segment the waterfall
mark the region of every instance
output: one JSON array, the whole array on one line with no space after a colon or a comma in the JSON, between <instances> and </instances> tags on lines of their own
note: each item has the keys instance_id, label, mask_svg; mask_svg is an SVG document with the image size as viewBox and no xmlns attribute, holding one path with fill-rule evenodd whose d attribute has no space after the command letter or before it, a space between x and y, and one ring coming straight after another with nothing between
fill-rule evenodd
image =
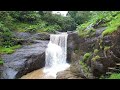
<instances>
[{"instance_id":1,"label":"waterfall","mask_svg":"<svg viewBox=\"0 0 120 90\"><path fill-rule=\"evenodd\" d=\"M67 54L67 35L68 37L67 33L62 33L60 34L51 34L50 37L50 42L48 44L45 54L45 65L44 72L48 74L49 75L56 77L57 72L62 71L68 68L69 66L70 65L66 62Z\"/></svg>"}]
</instances>

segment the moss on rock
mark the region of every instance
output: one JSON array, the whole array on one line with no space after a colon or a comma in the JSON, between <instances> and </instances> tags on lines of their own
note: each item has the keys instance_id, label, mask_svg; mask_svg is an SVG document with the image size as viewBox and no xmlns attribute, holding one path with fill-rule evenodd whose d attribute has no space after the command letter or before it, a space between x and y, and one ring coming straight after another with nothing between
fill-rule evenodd
<instances>
[{"instance_id":1,"label":"moss on rock","mask_svg":"<svg viewBox=\"0 0 120 90\"><path fill-rule=\"evenodd\" d=\"M93 56L92 60L95 61L101 57L98 55L94 57Z\"/></svg>"}]
</instances>

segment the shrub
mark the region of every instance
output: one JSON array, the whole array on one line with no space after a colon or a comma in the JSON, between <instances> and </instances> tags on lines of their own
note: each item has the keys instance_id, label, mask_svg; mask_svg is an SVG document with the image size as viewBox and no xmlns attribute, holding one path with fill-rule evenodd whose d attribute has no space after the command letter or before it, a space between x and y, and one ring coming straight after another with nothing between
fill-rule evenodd
<instances>
[{"instance_id":1,"label":"shrub","mask_svg":"<svg viewBox=\"0 0 120 90\"><path fill-rule=\"evenodd\" d=\"M113 18L115 19L113 19L108 23L107 28L104 32L103 30L102 36L108 35L111 34L119 29L120 25L120 14L119 14L115 17Z\"/></svg>"},{"instance_id":2,"label":"shrub","mask_svg":"<svg viewBox=\"0 0 120 90\"><path fill-rule=\"evenodd\" d=\"M120 79L120 73L115 73L111 74L109 78L107 79Z\"/></svg>"},{"instance_id":3,"label":"shrub","mask_svg":"<svg viewBox=\"0 0 120 90\"><path fill-rule=\"evenodd\" d=\"M95 29L91 27L91 28L84 30L80 30L78 31L79 35L79 36L84 37L93 37L91 36L95 35L95 31L97 31Z\"/></svg>"},{"instance_id":4,"label":"shrub","mask_svg":"<svg viewBox=\"0 0 120 90\"><path fill-rule=\"evenodd\" d=\"M13 35L12 37L12 33L6 26L5 28L4 24L0 23L0 36L1 40L0 43L1 41L1 46L9 47L13 45L13 40L12 39Z\"/></svg>"},{"instance_id":5,"label":"shrub","mask_svg":"<svg viewBox=\"0 0 120 90\"><path fill-rule=\"evenodd\" d=\"M20 45L15 45L17 46L8 47L10 48L4 47L0 47L0 53L5 54L10 54L16 51L14 50L17 49L21 47Z\"/></svg>"},{"instance_id":6,"label":"shrub","mask_svg":"<svg viewBox=\"0 0 120 90\"><path fill-rule=\"evenodd\" d=\"M83 60L84 61L86 61L91 55L91 53L86 53L85 55L84 53Z\"/></svg>"},{"instance_id":7,"label":"shrub","mask_svg":"<svg viewBox=\"0 0 120 90\"><path fill-rule=\"evenodd\" d=\"M84 71L84 76L87 78L91 76L91 68L90 70L89 66L86 66L88 65L81 61L79 62L82 67L83 73Z\"/></svg>"},{"instance_id":8,"label":"shrub","mask_svg":"<svg viewBox=\"0 0 120 90\"><path fill-rule=\"evenodd\" d=\"M105 46L104 49L104 51L106 51L110 49L110 46Z\"/></svg>"}]
</instances>

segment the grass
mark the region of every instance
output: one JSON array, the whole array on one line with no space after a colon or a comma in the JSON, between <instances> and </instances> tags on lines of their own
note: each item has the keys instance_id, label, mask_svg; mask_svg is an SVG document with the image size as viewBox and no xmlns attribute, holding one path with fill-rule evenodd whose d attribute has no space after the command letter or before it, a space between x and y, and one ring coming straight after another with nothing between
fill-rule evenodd
<instances>
[{"instance_id":1,"label":"grass","mask_svg":"<svg viewBox=\"0 0 120 90\"><path fill-rule=\"evenodd\" d=\"M107 29L104 31L103 31L102 35L103 37L107 35L109 35L118 30L119 30L120 24L120 14L119 14L115 17L114 18L114 19L109 22L107 26Z\"/></svg>"},{"instance_id":2,"label":"grass","mask_svg":"<svg viewBox=\"0 0 120 90\"><path fill-rule=\"evenodd\" d=\"M103 31L102 35L103 37L107 35L109 35L116 31L117 31L117 26L112 26L108 27L105 31Z\"/></svg>"},{"instance_id":3,"label":"grass","mask_svg":"<svg viewBox=\"0 0 120 90\"><path fill-rule=\"evenodd\" d=\"M20 45L15 45L17 46L13 46L8 48L4 47L0 47L0 53L3 54L13 54L11 53L16 52L14 51L22 46Z\"/></svg>"},{"instance_id":4,"label":"grass","mask_svg":"<svg viewBox=\"0 0 120 90\"><path fill-rule=\"evenodd\" d=\"M120 12L116 11L114 11L112 12L99 13L97 14L92 16L91 19L84 23L78 26L77 29L76 29L81 37L89 36L89 33L85 30L88 26L93 25L94 26L97 22L102 21L105 23L101 23L99 26L100 28L102 24L103 25L107 26L106 30L103 31L102 34L103 37L107 35L109 35L118 30L119 30L120 26Z\"/></svg>"},{"instance_id":5,"label":"grass","mask_svg":"<svg viewBox=\"0 0 120 90\"><path fill-rule=\"evenodd\" d=\"M111 74L109 78L107 79L120 79L120 73L115 73Z\"/></svg>"},{"instance_id":6,"label":"grass","mask_svg":"<svg viewBox=\"0 0 120 90\"><path fill-rule=\"evenodd\" d=\"M96 30L94 28L90 28L86 30L78 30L79 36L84 37L91 37L95 35Z\"/></svg>"}]
</instances>

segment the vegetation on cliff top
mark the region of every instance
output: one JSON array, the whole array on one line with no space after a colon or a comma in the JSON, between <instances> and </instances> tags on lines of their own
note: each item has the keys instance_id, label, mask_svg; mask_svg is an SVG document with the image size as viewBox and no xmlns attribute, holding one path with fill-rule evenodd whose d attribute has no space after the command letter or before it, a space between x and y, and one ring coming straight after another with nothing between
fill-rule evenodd
<instances>
[{"instance_id":1,"label":"vegetation on cliff top","mask_svg":"<svg viewBox=\"0 0 120 90\"><path fill-rule=\"evenodd\" d=\"M0 47L0 53L3 54L11 54L12 53L17 49L21 47L21 45L14 45L16 46L6 47Z\"/></svg>"},{"instance_id":2,"label":"vegetation on cliff top","mask_svg":"<svg viewBox=\"0 0 120 90\"><path fill-rule=\"evenodd\" d=\"M75 28L75 23L73 19L74 18L68 17L70 16L66 17L60 15L54 14L53 15L51 11L0 11L0 53L10 53L14 52L14 51L13 47L17 47L15 46L17 45L14 40L13 32L28 32L32 33L41 32L45 32L54 33L56 31L63 31L70 30L74 28Z\"/></svg>"},{"instance_id":3,"label":"vegetation on cliff top","mask_svg":"<svg viewBox=\"0 0 120 90\"><path fill-rule=\"evenodd\" d=\"M78 25L76 30L77 30L80 36L84 36L89 35L89 33L87 34L83 34L85 35L81 34L84 33L91 28L95 28L104 26L107 27L106 30L103 31L102 36L108 35L112 33L117 30L118 30L118 29L120 25L119 21L120 23L120 12L118 11L92 11L91 14L89 14L91 18L90 18L85 22L82 24Z\"/></svg>"}]
</instances>

